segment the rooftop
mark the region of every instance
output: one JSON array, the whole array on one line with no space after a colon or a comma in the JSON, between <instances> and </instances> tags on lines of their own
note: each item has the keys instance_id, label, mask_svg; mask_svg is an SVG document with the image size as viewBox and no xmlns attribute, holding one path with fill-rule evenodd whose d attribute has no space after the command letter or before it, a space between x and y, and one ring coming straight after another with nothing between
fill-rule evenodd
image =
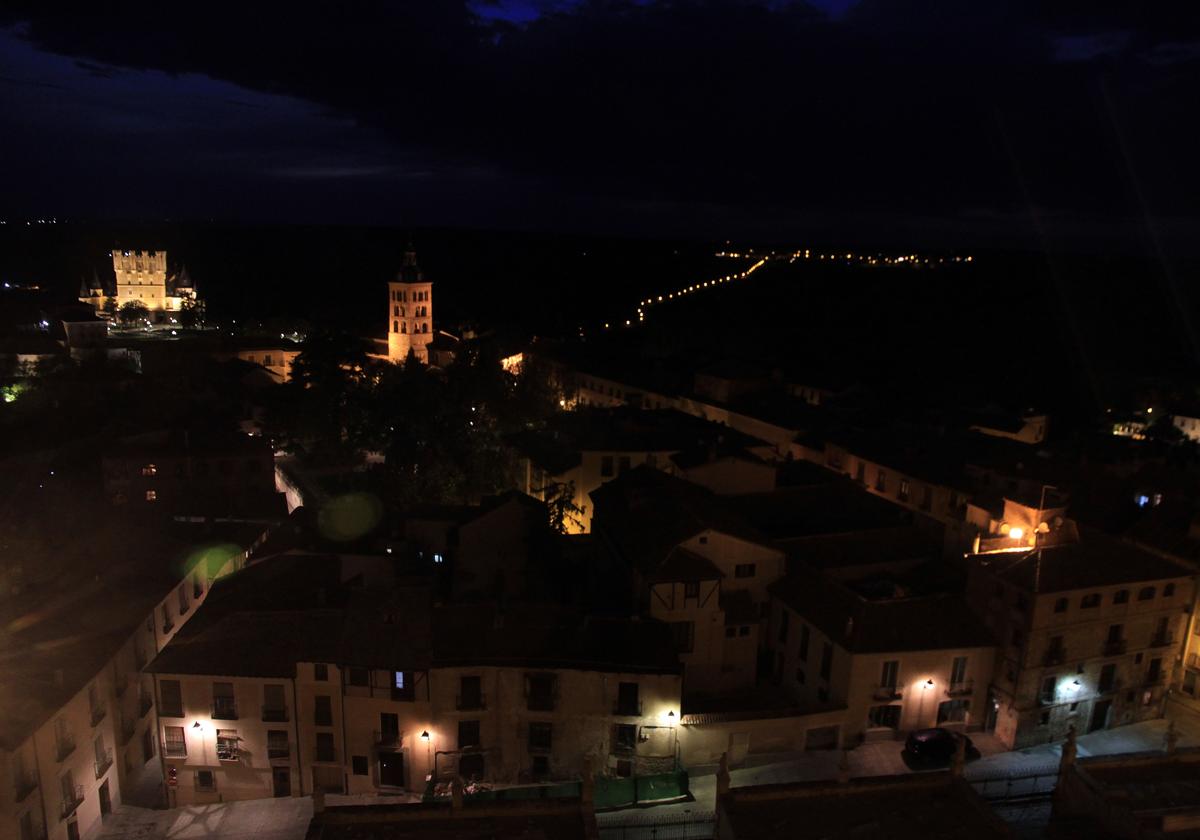
<instances>
[{"instance_id":1,"label":"rooftop","mask_svg":"<svg viewBox=\"0 0 1200 840\"><path fill-rule=\"evenodd\" d=\"M1007 827L965 781L949 773L926 773L910 775L861 778L847 783L809 782L734 788L718 800L718 816L720 836L744 840L775 840L779 838L853 838L857 840L911 838L972 838L976 840L1010 837Z\"/></svg>"},{"instance_id":2,"label":"rooftop","mask_svg":"<svg viewBox=\"0 0 1200 840\"><path fill-rule=\"evenodd\" d=\"M1078 541L1028 551L972 556L971 560L991 569L996 576L1021 589L1032 592L1037 581L1036 591L1045 593L1067 591L1188 577L1192 570L1176 562L1094 529L1080 527Z\"/></svg>"},{"instance_id":3,"label":"rooftop","mask_svg":"<svg viewBox=\"0 0 1200 840\"><path fill-rule=\"evenodd\" d=\"M852 653L882 653L979 647L989 647L995 644L994 638L958 593L933 591L923 595L921 589L936 590L936 586L923 586L920 580L904 581L912 588L907 590L894 581L876 577L843 584L831 581L816 571L800 568L772 585L770 593L817 627L838 645Z\"/></svg>"}]
</instances>

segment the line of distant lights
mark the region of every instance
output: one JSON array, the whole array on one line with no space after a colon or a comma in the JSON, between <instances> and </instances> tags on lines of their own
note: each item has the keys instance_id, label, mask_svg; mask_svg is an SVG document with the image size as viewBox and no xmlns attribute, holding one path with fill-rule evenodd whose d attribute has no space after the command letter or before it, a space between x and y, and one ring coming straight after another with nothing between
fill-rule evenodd
<instances>
[{"instance_id":1,"label":"line of distant lights","mask_svg":"<svg viewBox=\"0 0 1200 840\"><path fill-rule=\"evenodd\" d=\"M770 252L758 258L756 262L743 271L687 286L639 301L636 310L636 323L644 323L647 309L651 306L679 299L700 291L747 278L770 260L786 259L790 265L798 260L813 260L844 263L850 265L911 267L909 268L934 267L948 263L973 263L973 255L958 255L951 257L928 257L916 254L897 255L871 254L857 254L853 252L814 253L811 249L803 249L788 253ZM747 252L719 251L714 254L717 258L752 259L757 255L751 250ZM625 319L624 327L632 327L635 319ZM612 322L603 323L604 330L612 329ZM583 338L584 330L580 326L579 335Z\"/></svg>"}]
</instances>

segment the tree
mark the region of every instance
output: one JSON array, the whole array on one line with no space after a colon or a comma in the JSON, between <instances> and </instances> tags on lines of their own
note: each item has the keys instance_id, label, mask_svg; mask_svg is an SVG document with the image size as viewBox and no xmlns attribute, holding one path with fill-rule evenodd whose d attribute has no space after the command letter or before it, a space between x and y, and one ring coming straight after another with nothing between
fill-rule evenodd
<instances>
[{"instance_id":1,"label":"tree","mask_svg":"<svg viewBox=\"0 0 1200 840\"><path fill-rule=\"evenodd\" d=\"M150 312L147 306L141 300L134 300L121 305L118 311L118 318L124 325L129 325L148 320L150 316Z\"/></svg>"},{"instance_id":2,"label":"tree","mask_svg":"<svg viewBox=\"0 0 1200 840\"><path fill-rule=\"evenodd\" d=\"M198 301L191 295L187 295L182 298L179 314L179 320L181 325L185 328L191 329L204 323L204 306L202 302Z\"/></svg>"},{"instance_id":3,"label":"tree","mask_svg":"<svg viewBox=\"0 0 1200 840\"><path fill-rule=\"evenodd\" d=\"M576 489L574 481L560 482L552 481L542 487L534 489L536 493L540 494L547 508L549 526L556 534L567 534L570 528L582 529L583 523L582 517L584 512L575 502Z\"/></svg>"},{"instance_id":4,"label":"tree","mask_svg":"<svg viewBox=\"0 0 1200 840\"><path fill-rule=\"evenodd\" d=\"M102 311L111 319L116 319L118 312L118 307L115 295L106 297L102 306Z\"/></svg>"}]
</instances>

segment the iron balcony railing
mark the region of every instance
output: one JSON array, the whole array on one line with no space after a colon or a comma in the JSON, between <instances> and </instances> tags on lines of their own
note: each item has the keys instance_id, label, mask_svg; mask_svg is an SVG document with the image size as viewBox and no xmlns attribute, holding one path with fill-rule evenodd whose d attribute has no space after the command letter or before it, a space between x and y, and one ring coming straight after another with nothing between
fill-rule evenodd
<instances>
[{"instance_id":1,"label":"iron balcony railing","mask_svg":"<svg viewBox=\"0 0 1200 840\"><path fill-rule=\"evenodd\" d=\"M63 761L67 757L75 750L76 744L73 734L62 733L58 735L56 743L56 757L59 762Z\"/></svg>"},{"instance_id":2,"label":"iron balcony railing","mask_svg":"<svg viewBox=\"0 0 1200 840\"><path fill-rule=\"evenodd\" d=\"M15 799L17 803L23 802L38 786L37 776L33 773L25 773L15 779L14 789Z\"/></svg>"},{"instance_id":3,"label":"iron balcony railing","mask_svg":"<svg viewBox=\"0 0 1200 840\"><path fill-rule=\"evenodd\" d=\"M894 685L880 685L873 688L873 698L879 700L891 700L900 699L902 695L900 688Z\"/></svg>"},{"instance_id":4,"label":"iron balcony railing","mask_svg":"<svg viewBox=\"0 0 1200 840\"><path fill-rule=\"evenodd\" d=\"M973 680L965 680L948 683L945 690L946 695L950 697L966 696L972 694L973 690Z\"/></svg>"},{"instance_id":5,"label":"iron balcony railing","mask_svg":"<svg viewBox=\"0 0 1200 840\"><path fill-rule=\"evenodd\" d=\"M277 742L273 744L268 741L267 754L269 760L289 759L291 750L290 742Z\"/></svg>"},{"instance_id":6,"label":"iron balcony railing","mask_svg":"<svg viewBox=\"0 0 1200 840\"><path fill-rule=\"evenodd\" d=\"M642 701L623 701L619 700L614 704L613 715L630 717L643 715L643 705Z\"/></svg>"},{"instance_id":7,"label":"iron balcony railing","mask_svg":"<svg viewBox=\"0 0 1200 840\"><path fill-rule=\"evenodd\" d=\"M94 763L95 777L97 780L101 779L113 763L113 752L111 748L106 748L103 755L97 757Z\"/></svg>"},{"instance_id":8,"label":"iron balcony railing","mask_svg":"<svg viewBox=\"0 0 1200 840\"><path fill-rule=\"evenodd\" d=\"M163 753L165 757L172 758L181 758L187 756L186 740L169 740L163 742Z\"/></svg>"},{"instance_id":9,"label":"iron balcony railing","mask_svg":"<svg viewBox=\"0 0 1200 840\"><path fill-rule=\"evenodd\" d=\"M63 797L61 803L61 817L65 820L73 814L83 802L84 796L82 785L76 785L72 788L63 791Z\"/></svg>"},{"instance_id":10,"label":"iron balcony railing","mask_svg":"<svg viewBox=\"0 0 1200 840\"><path fill-rule=\"evenodd\" d=\"M1046 650L1043 656L1042 664L1045 666L1054 666L1061 665L1066 659L1066 652L1064 647L1053 647Z\"/></svg>"},{"instance_id":11,"label":"iron balcony railing","mask_svg":"<svg viewBox=\"0 0 1200 840\"><path fill-rule=\"evenodd\" d=\"M1172 633L1156 633L1152 638L1149 646L1153 648L1170 646L1174 641Z\"/></svg>"},{"instance_id":12,"label":"iron balcony railing","mask_svg":"<svg viewBox=\"0 0 1200 840\"><path fill-rule=\"evenodd\" d=\"M262 721L267 722L289 722L288 710L286 708L278 707L262 706Z\"/></svg>"},{"instance_id":13,"label":"iron balcony railing","mask_svg":"<svg viewBox=\"0 0 1200 840\"><path fill-rule=\"evenodd\" d=\"M377 747L384 748L394 748L399 746L401 741L401 735L399 731L385 730L381 731L374 731L374 742Z\"/></svg>"},{"instance_id":14,"label":"iron balcony railing","mask_svg":"<svg viewBox=\"0 0 1200 840\"><path fill-rule=\"evenodd\" d=\"M1110 640L1105 642L1103 646L1103 656L1114 656L1124 654L1126 649L1126 640L1122 639L1120 640Z\"/></svg>"},{"instance_id":15,"label":"iron balcony railing","mask_svg":"<svg viewBox=\"0 0 1200 840\"><path fill-rule=\"evenodd\" d=\"M213 701L212 708L212 715L213 719L228 720L238 720L238 715L236 701L232 698L218 698Z\"/></svg>"}]
</instances>

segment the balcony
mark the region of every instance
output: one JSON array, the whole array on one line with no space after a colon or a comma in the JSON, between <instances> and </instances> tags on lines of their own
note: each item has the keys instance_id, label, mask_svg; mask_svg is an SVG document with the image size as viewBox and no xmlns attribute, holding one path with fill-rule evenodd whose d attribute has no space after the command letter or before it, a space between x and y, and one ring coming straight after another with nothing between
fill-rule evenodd
<instances>
[{"instance_id":1,"label":"balcony","mask_svg":"<svg viewBox=\"0 0 1200 840\"><path fill-rule=\"evenodd\" d=\"M456 708L461 711L472 710L486 710L486 696L482 694L476 694L472 695L456 695Z\"/></svg>"},{"instance_id":2,"label":"balcony","mask_svg":"<svg viewBox=\"0 0 1200 840\"><path fill-rule=\"evenodd\" d=\"M95 778L100 780L112 765L113 761L113 752L111 748L107 748L102 756L98 756L94 762Z\"/></svg>"},{"instance_id":3,"label":"balcony","mask_svg":"<svg viewBox=\"0 0 1200 840\"><path fill-rule=\"evenodd\" d=\"M399 731L384 730L384 731L374 731L374 743L377 748L392 749L399 748L401 741L401 736Z\"/></svg>"},{"instance_id":4,"label":"balcony","mask_svg":"<svg viewBox=\"0 0 1200 840\"><path fill-rule=\"evenodd\" d=\"M60 814L62 819L64 820L71 816L78 808L82 803L84 798L83 787L80 785L75 785L72 789L63 791Z\"/></svg>"},{"instance_id":5,"label":"balcony","mask_svg":"<svg viewBox=\"0 0 1200 840\"><path fill-rule=\"evenodd\" d=\"M269 741L267 749L267 756L269 760L286 760L290 759L290 743L286 742L271 744Z\"/></svg>"},{"instance_id":6,"label":"balcony","mask_svg":"<svg viewBox=\"0 0 1200 840\"><path fill-rule=\"evenodd\" d=\"M38 787L37 774L27 773L22 776L14 779L14 796L17 803L23 802Z\"/></svg>"},{"instance_id":7,"label":"balcony","mask_svg":"<svg viewBox=\"0 0 1200 840\"><path fill-rule=\"evenodd\" d=\"M1173 634L1167 633L1156 633L1152 638L1149 646L1152 648L1167 647L1173 644L1174 642Z\"/></svg>"},{"instance_id":8,"label":"balcony","mask_svg":"<svg viewBox=\"0 0 1200 840\"><path fill-rule=\"evenodd\" d=\"M1048 667L1061 665L1066 659L1066 653L1065 648L1060 647L1047 649L1042 658L1042 665Z\"/></svg>"},{"instance_id":9,"label":"balcony","mask_svg":"<svg viewBox=\"0 0 1200 840\"><path fill-rule=\"evenodd\" d=\"M945 690L946 697L959 697L971 695L973 692L973 680L963 680L965 681L952 682L948 683Z\"/></svg>"},{"instance_id":10,"label":"balcony","mask_svg":"<svg viewBox=\"0 0 1200 840\"><path fill-rule=\"evenodd\" d=\"M637 716L639 717L643 715L643 703L640 701L629 701L623 702L619 700L614 704L613 713L614 716L632 717Z\"/></svg>"},{"instance_id":11,"label":"balcony","mask_svg":"<svg viewBox=\"0 0 1200 840\"><path fill-rule=\"evenodd\" d=\"M1104 643L1102 655L1108 657L1124 654L1126 649L1126 640L1109 640Z\"/></svg>"},{"instance_id":12,"label":"balcony","mask_svg":"<svg viewBox=\"0 0 1200 840\"><path fill-rule=\"evenodd\" d=\"M144 717L153 706L153 700L149 694L141 694L139 697L139 717ZM182 708L174 709L163 709L163 715L169 717L182 717Z\"/></svg>"},{"instance_id":13,"label":"balcony","mask_svg":"<svg viewBox=\"0 0 1200 840\"><path fill-rule=\"evenodd\" d=\"M74 751L76 746L74 736L69 734L60 734L57 739L56 744L56 758L60 763Z\"/></svg>"},{"instance_id":14,"label":"balcony","mask_svg":"<svg viewBox=\"0 0 1200 840\"><path fill-rule=\"evenodd\" d=\"M289 722L288 710L285 708L262 706L262 722Z\"/></svg>"},{"instance_id":15,"label":"balcony","mask_svg":"<svg viewBox=\"0 0 1200 840\"><path fill-rule=\"evenodd\" d=\"M877 700L888 701L902 698L902 692L896 685L882 685L876 686L873 690L873 698Z\"/></svg>"},{"instance_id":16,"label":"balcony","mask_svg":"<svg viewBox=\"0 0 1200 840\"><path fill-rule=\"evenodd\" d=\"M232 698L216 698L212 705L212 718L218 720L238 720L238 714L235 700Z\"/></svg>"},{"instance_id":17,"label":"balcony","mask_svg":"<svg viewBox=\"0 0 1200 840\"><path fill-rule=\"evenodd\" d=\"M102 702L100 702L90 708L90 722L93 727L97 726L105 717L107 712L106 705Z\"/></svg>"},{"instance_id":18,"label":"balcony","mask_svg":"<svg viewBox=\"0 0 1200 840\"><path fill-rule=\"evenodd\" d=\"M163 742L163 755L168 758L187 758L186 740L168 740Z\"/></svg>"}]
</instances>

